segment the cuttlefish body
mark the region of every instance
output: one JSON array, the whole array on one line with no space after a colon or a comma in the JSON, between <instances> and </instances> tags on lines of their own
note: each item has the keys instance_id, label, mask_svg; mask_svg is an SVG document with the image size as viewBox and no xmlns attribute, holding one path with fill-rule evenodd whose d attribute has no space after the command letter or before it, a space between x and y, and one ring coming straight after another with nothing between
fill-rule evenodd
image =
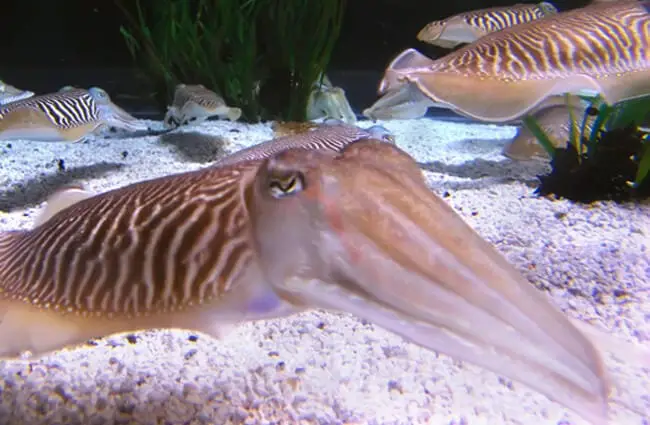
<instances>
[{"instance_id":1,"label":"cuttlefish body","mask_svg":"<svg viewBox=\"0 0 650 425\"><path fill-rule=\"evenodd\" d=\"M32 97L36 93L26 90L22 90L15 87L0 80L0 105L3 105L12 102Z\"/></svg>"},{"instance_id":2,"label":"cuttlefish body","mask_svg":"<svg viewBox=\"0 0 650 425\"><path fill-rule=\"evenodd\" d=\"M551 3L542 2L538 4L517 4L505 7L495 7L475 10L461 13L444 19L431 22L421 29L417 35L418 40L444 48L453 48L460 44L473 42L485 35L516 25L540 19L559 12Z\"/></svg>"},{"instance_id":3,"label":"cuttlefish body","mask_svg":"<svg viewBox=\"0 0 650 425\"><path fill-rule=\"evenodd\" d=\"M599 351L593 344L605 337L569 320L513 268L497 250L477 235L448 205L429 190L415 161L394 145L367 138L347 145L342 151L290 149L264 159L256 159L142 182L76 201L31 229L0 233L0 356L13 357L27 350L37 356L99 336L152 328L185 328L220 337L226 325L247 320L267 319L314 308L349 312L372 321L420 345L484 367L524 383L597 423L606 423L610 385Z\"/></svg>"},{"instance_id":4,"label":"cuttlefish body","mask_svg":"<svg viewBox=\"0 0 650 425\"><path fill-rule=\"evenodd\" d=\"M172 128L193 123L197 124L211 117L217 116L221 118L227 117L231 121L237 121L241 116L242 112L240 108L234 107L229 107L221 96L201 85L178 84L175 89L173 103L168 108L164 121L165 127Z\"/></svg>"},{"instance_id":5,"label":"cuttlefish body","mask_svg":"<svg viewBox=\"0 0 650 425\"><path fill-rule=\"evenodd\" d=\"M277 137L241 150L217 160L213 165L218 166L228 165L247 160L267 158L284 150L293 148L308 149L328 149L334 151L339 151L354 141L365 138L372 138L395 144L394 136L386 129L378 125L365 129L333 119L328 119L318 126L310 130L297 134Z\"/></svg>"},{"instance_id":6,"label":"cuttlefish body","mask_svg":"<svg viewBox=\"0 0 650 425\"><path fill-rule=\"evenodd\" d=\"M594 3L582 8L559 13L488 34L470 44L436 60L431 60L413 49L406 50L391 62L379 87L379 94L393 98L415 96L412 100L421 111L423 101L429 106L449 108L460 114L477 120L498 123L511 122L541 109L563 103L563 93L590 95L599 93L609 105L650 94L650 2L621 1L609 3ZM377 113L374 105L365 112L371 116Z\"/></svg>"},{"instance_id":7,"label":"cuttlefish body","mask_svg":"<svg viewBox=\"0 0 650 425\"><path fill-rule=\"evenodd\" d=\"M87 139L90 135L97 134L109 127L130 131L147 131L148 127L112 102L108 94L100 88L94 87L87 90L79 88L67 87L58 92L27 98L0 106L0 140L27 140L76 143Z\"/></svg>"}]
</instances>

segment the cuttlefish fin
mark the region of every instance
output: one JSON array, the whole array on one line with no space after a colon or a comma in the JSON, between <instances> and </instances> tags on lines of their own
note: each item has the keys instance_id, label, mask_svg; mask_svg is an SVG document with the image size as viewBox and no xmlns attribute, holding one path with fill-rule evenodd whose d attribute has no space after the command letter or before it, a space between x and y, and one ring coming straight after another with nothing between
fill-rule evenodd
<instances>
[{"instance_id":1,"label":"cuttlefish fin","mask_svg":"<svg viewBox=\"0 0 650 425\"><path fill-rule=\"evenodd\" d=\"M506 123L520 118L524 115L543 109L557 103L558 95L566 93L579 93L595 91L602 92L601 83L586 75L575 75L559 78L540 80L524 80L510 81L496 78L490 79L477 75L464 75L459 73L430 71L423 72L415 71L405 75L406 79L415 83L422 92L434 102L445 104L454 109L457 113L477 120L498 123ZM613 96L619 95L611 90Z\"/></svg>"},{"instance_id":2,"label":"cuttlefish fin","mask_svg":"<svg viewBox=\"0 0 650 425\"><path fill-rule=\"evenodd\" d=\"M408 71L419 68L425 70L433 65L434 61L421 53L415 49L411 48L403 51L389 64L381 81L378 88L378 94L382 95L387 92L398 88L406 83L402 75Z\"/></svg>"},{"instance_id":3,"label":"cuttlefish fin","mask_svg":"<svg viewBox=\"0 0 650 425\"><path fill-rule=\"evenodd\" d=\"M34 226L40 226L61 211L82 200L87 199L95 195L95 193L86 189L81 185L68 185L56 191L47 199L46 204L42 211L37 215L34 221Z\"/></svg>"}]
</instances>

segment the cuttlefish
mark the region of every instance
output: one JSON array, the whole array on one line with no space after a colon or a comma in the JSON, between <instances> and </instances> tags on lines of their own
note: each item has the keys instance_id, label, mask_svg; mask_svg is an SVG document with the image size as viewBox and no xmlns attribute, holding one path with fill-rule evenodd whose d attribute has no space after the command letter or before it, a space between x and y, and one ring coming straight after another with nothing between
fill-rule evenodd
<instances>
[{"instance_id":1,"label":"cuttlefish","mask_svg":"<svg viewBox=\"0 0 650 425\"><path fill-rule=\"evenodd\" d=\"M223 338L224 326L250 320L270 319L316 308L347 312L371 321L419 345L476 364L527 385L599 425L607 422L610 379L600 352L605 347L630 355L637 346L613 344L606 335L583 323L569 319L515 270L494 247L481 238L443 201L429 189L415 160L394 145L369 138L350 143L339 152L325 149L289 149L271 156L141 182L75 201L31 229L0 232L0 357L14 358L27 350L37 356L100 336L153 328L184 328Z\"/></svg>"},{"instance_id":2,"label":"cuttlefish","mask_svg":"<svg viewBox=\"0 0 650 425\"><path fill-rule=\"evenodd\" d=\"M28 140L52 142L65 142L74 143L84 141L91 135L96 135L110 127L130 131L148 131L148 127L112 102L107 92L98 87L92 87L88 90L74 87L67 87L57 92L36 96L16 101L0 106L0 140Z\"/></svg>"},{"instance_id":3,"label":"cuttlefish","mask_svg":"<svg viewBox=\"0 0 650 425\"><path fill-rule=\"evenodd\" d=\"M588 105L577 102L571 105L559 105L546 108L534 114L533 117L552 143L555 148L565 148L572 139L571 130L571 121L574 120L576 136L581 134L584 119L584 128L585 134L590 134L596 121L597 114L587 114ZM507 143L503 150L504 155L514 160L549 159L548 153L544 150L528 127L521 126L512 140Z\"/></svg>"},{"instance_id":4,"label":"cuttlefish","mask_svg":"<svg viewBox=\"0 0 650 425\"><path fill-rule=\"evenodd\" d=\"M547 1L536 4L516 4L511 6L487 8L469 11L454 15L445 19L433 21L421 29L417 35L418 40L444 48L453 48L461 44L473 42L485 35L515 25L540 19L558 12L557 8Z\"/></svg>"},{"instance_id":5,"label":"cuttlefish","mask_svg":"<svg viewBox=\"0 0 650 425\"><path fill-rule=\"evenodd\" d=\"M0 81L0 105L6 104L15 101L25 99L34 96L35 93L31 91L19 89L1 80Z\"/></svg>"},{"instance_id":6,"label":"cuttlefish","mask_svg":"<svg viewBox=\"0 0 650 425\"><path fill-rule=\"evenodd\" d=\"M412 114L420 113L424 105L451 109L460 114L477 120L498 123L511 122L541 109L564 103L564 93L589 95L600 94L605 102L611 105L650 94L650 1L629 1L594 3L582 8L562 12L485 35L472 43L436 60L432 60L413 49L406 50L397 56L388 67L377 91L385 97L364 112L370 118L382 113L378 109L398 106L407 99L414 104Z\"/></svg>"},{"instance_id":7,"label":"cuttlefish","mask_svg":"<svg viewBox=\"0 0 650 425\"><path fill-rule=\"evenodd\" d=\"M174 128L192 123L197 124L211 117L217 116L221 118L227 117L231 121L236 121L241 117L242 112L241 108L228 106L223 98L219 95L200 84L191 85L185 84L178 84L175 89L174 99L172 105L168 106L168 110L164 119L164 124L166 128Z\"/></svg>"},{"instance_id":8,"label":"cuttlefish","mask_svg":"<svg viewBox=\"0 0 650 425\"><path fill-rule=\"evenodd\" d=\"M338 86L334 86L325 74L323 78L316 81L308 99L307 112L306 116L307 120L313 120L321 118L337 119L349 124L356 124L356 115L352 109L346 96L345 90Z\"/></svg>"}]
</instances>

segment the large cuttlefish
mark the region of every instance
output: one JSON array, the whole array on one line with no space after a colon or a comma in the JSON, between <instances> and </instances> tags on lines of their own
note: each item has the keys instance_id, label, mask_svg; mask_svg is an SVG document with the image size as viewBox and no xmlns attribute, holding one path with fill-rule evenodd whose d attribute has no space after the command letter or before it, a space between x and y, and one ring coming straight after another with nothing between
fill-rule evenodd
<instances>
[{"instance_id":1,"label":"large cuttlefish","mask_svg":"<svg viewBox=\"0 0 650 425\"><path fill-rule=\"evenodd\" d=\"M612 348L605 335L567 317L515 270L498 251L470 228L446 203L430 191L415 160L391 143L364 138L347 145L339 153L330 149L288 149L264 159L253 159L137 183L91 197L77 196L76 201L40 222L34 229L0 233L0 357L14 357L27 350L37 356L99 336L151 328L184 328L222 337L224 326L248 320L268 319L315 308L349 312L374 322L419 345L480 365L531 387L600 425L606 422L611 384L598 347Z\"/></svg>"},{"instance_id":2,"label":"large cuttlefish","mask_svg":"<svg viewBox=\"0 0 650 425\"><path fill-rule=\"evenodd\" d=\"M364 112L367 117L379 119L393 109L401 117L422 116L429 106L449 108L460 114L477 120L498 123L510 122L547 107L564 104L564 94L600 94L606 103L612 105L625 100L650 95L650 1L627 1L594 3L585 7L555 14L533 21L512 26L486 35L470 44L436 60L431 60L413 49L406 50L396 57L387 68L378 90L382 98Z\"/></svg>"}]
</instances>

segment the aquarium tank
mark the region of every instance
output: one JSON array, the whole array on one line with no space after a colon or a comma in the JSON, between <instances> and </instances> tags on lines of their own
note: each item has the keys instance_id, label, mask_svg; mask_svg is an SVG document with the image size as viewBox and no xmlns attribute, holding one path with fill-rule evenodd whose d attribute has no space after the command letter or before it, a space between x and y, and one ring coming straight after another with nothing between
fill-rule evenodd
<instances>
[{"instance_id":1,"label":"aquarium tank","mask_svg":"<svg viewBox=\"0 0 650 425\"><path fill-rule=\"evenodd\" d=\"M2 6L0 92L0 425L271 425L521 425L646 425L650 412L650 0L507 0L442 2L413 0L182 0L30 1L5 0Z\"/></svg>"}]
</instances>

